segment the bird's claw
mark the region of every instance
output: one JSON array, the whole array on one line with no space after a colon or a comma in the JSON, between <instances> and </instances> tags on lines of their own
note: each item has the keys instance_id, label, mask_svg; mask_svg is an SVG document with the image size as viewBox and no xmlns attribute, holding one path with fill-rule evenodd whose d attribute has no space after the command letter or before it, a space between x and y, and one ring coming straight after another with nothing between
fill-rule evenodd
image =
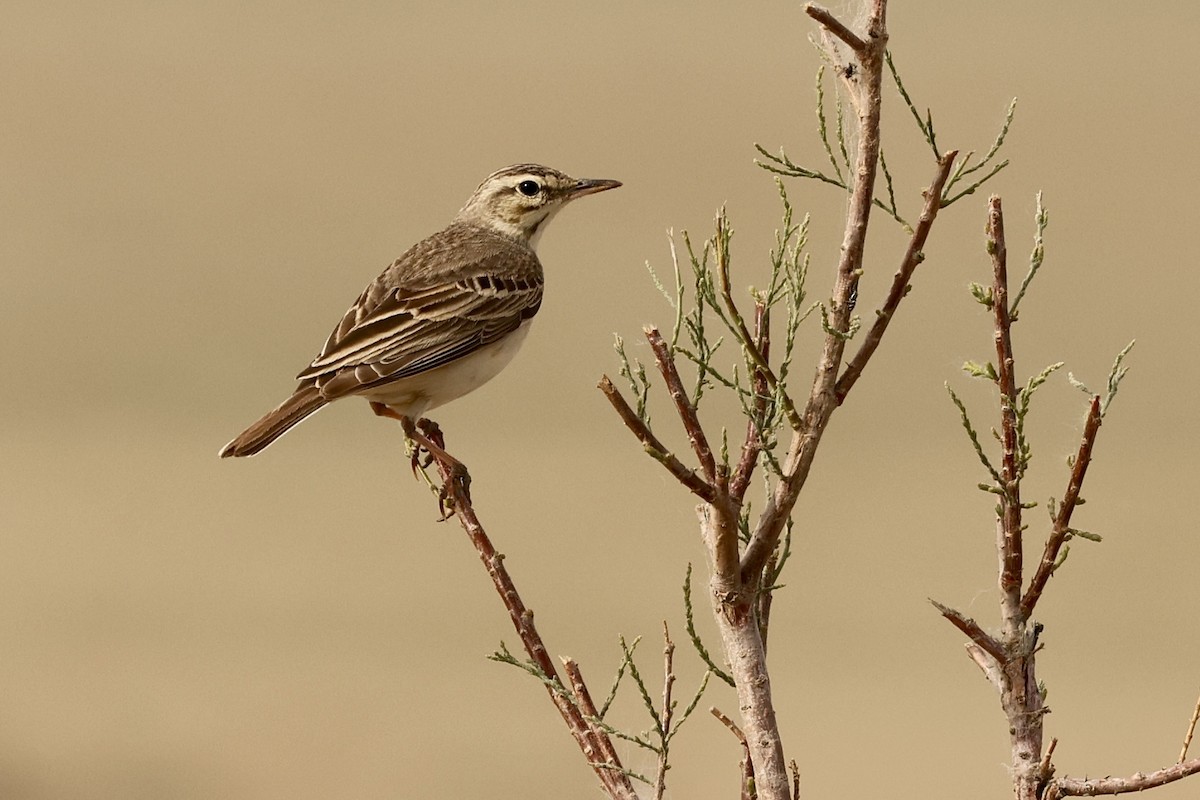
<instances>
[{"instance_id":1,"label":"bird's claw","mask_svg":"<svg viewBox=\"0 0 1200 800\"><path fill-rule=\"evenodd\" d=\"M467 504L471 502L469 487L471 482L471 478L465 466L458 461L448 467L450 474L439 490L439 512L443 521L452 517L460 501Z\"/></svg>"}]
</instances>

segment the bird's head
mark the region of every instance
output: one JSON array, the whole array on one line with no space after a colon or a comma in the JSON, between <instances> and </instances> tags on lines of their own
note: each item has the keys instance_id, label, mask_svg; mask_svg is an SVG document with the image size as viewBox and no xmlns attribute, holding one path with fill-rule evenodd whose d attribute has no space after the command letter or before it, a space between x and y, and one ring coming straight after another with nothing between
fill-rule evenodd
<instances>
[{"instance_id":1,"label":"bird's head","mask_svg":"<svg viewBox=\"0 0 1200 800\"><path fill-rule=\"evenodd\" d=\"M558 210L576 198L622 186L619 181L602 179L576 179L553 169L534 164L522 164L504 168L493 173L481 183L458 214L457 220L484 226L526 242L533 248L548 222Z\"/></svg>"}]
</instances>

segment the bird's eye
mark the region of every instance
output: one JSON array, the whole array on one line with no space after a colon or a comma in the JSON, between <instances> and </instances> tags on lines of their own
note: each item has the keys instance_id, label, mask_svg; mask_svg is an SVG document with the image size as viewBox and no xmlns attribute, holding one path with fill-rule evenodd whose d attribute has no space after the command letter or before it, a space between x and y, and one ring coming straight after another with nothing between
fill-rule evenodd
<instances>
[{"instance_id":1,"label":"bird's eye","mask_svg":"<svg viewBox=\"0 0 1200 800\"><path fill-rule=\"evenodd\" d=\"M524 180L517 185L517 189L524 195L528 197L533 197L540 191L541 187L535 180Z\"/></svg>"}]
</instances>

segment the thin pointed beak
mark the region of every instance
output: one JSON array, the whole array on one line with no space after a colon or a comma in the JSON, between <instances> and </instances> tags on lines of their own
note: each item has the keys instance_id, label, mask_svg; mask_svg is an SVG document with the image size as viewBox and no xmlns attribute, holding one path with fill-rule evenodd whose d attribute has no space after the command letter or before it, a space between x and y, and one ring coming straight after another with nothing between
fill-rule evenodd
<instances>
[{"instance_id":1,"label":"thin pointed beak","mask_svg":"<svg viewBox=\"0 0 1200 800\"><path fill-rule=\"evenodd\" d=\"M575 183L570 192L571 198L574 198L609 190L622 186L621 182L615 180L601 179L580 179Z\"/></svg>"}]
</instances>

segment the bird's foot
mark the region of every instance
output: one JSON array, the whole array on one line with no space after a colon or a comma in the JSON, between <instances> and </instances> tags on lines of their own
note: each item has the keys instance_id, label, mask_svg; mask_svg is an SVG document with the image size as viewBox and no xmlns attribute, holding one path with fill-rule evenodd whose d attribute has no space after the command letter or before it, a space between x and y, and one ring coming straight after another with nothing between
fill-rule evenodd
<instances>
[{"instance_id":1,"label":"bird's foot","mask_svg":"<svg viewBox=\"0 0 1200 800\"><path fill-rule=\"evenodd\" d=\"M444 435L436 422L423 418L414 421L409 417L398 413L382 403L371 402L372 409L377 415L400 421L407 438L412 443L411 464L414 474L419 470L424 473L425 468L437 462L444 481L438 492L440 512L443 520L453 515L455 506L460 503L470 503L469 489L471 478L465 465L445 451Z\"/></svg>"}]
</instances>

